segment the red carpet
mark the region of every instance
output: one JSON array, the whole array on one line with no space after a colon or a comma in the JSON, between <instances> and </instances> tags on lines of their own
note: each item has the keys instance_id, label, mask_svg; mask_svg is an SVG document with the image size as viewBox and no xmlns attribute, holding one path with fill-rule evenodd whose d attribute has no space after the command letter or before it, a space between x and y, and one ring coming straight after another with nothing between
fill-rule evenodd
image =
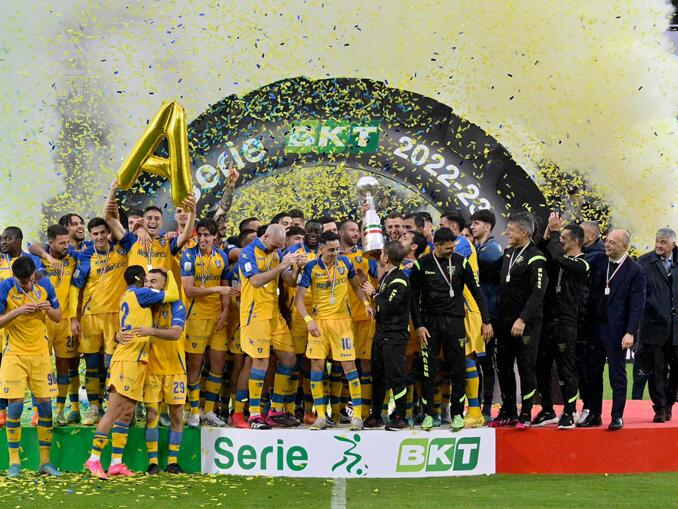
<instances>
[{"instance_id":1,"label":"red carpet","mask_svg":"<svg viewBox=\"0 0 678 509\"><path fill-rule=\"evenodd\" d=\"M496 435L497 473L583 474L592 473L630 473L678 471L678 414L671 422L659 424L651 423L654 415L650 401L627 401L624 416L624 429L613 432L606 430L610 420L611 400L603 403L603 426L596 428L565 430L558 430L555 425L542 428L534 428L524 431L512 429L498 429ZM678 408L674 406L674 412L678 412Z\"/></svg>"}]
</instances>

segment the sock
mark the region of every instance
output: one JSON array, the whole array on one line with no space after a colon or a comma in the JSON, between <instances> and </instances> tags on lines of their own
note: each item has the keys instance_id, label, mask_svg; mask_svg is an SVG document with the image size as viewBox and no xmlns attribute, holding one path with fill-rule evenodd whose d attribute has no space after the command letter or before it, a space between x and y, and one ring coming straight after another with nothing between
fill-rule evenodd
<instances>
[{"instance_id":1,"label":"sock","mask_svg":"<svg viewBox=\"0 0 678 509\"><path fill-rule=\"evenodd\" d=\"M235 400L234 413L244 413L245 405L248 399L248 390L236 390Z\"/></svg>"},{"instance_id":2,"label":"sock","mask_svg":"<svg viewBox=\"0 0 678 509\"><path fill-rule=\"evenodd\" d=\"M50 463L50 453L52 441L53 426L51 401L37 404L39 420L38 418L38 435L40 458L40 463L45 464Z\"/></svg>"},{"instance_id":3,"label":"sock","mask_svg":"<svg viewBox=\"0 0 678 509\"><path fill-rule=\"evenodd\" d=\"M362 418L366 419L368 414L371 407L372 393L372 378L370 372L364 372L360 374L361 393L362 407L363 409ZM355 414L355 408L354 410L354 416Z\"/></svg>"},{"instance_id":4,"label":"sock","mask_svg":"<svg viewBox=\"0 0 678 509\"><path fill-rule=\"evenodd\" d=\"M331 416L332 420L336 423L339 423L340 403L340 398L342 387L342 366L334 362L331 367L329 379L330 394Z\"/></svg>"},{"instance_id":5,"label":"sock","mask_svg":"<svg viewBox=\"0 0 678 509\"><path fill-rule=\"evenodd\" d=\"M323 387L323 371L311 371L310 373L310 387L314 403L318 417L322 418L326 418L326 411Z\"/></svg>"},{"instance_id":6,"label":"sock","mask_svg":"<svg viewBox=\"0 0 678 509\"><path fill-rule=\"evenodd\" d=\"M100 457L103 449L104 449L108 442L108 434L101 432L95 432L93 440L91 454L89 460L92 461L100 461Z\"/></svg>"},{"instance_id":7,"label":"sock","mask_svg":"<svg viewBox=\"0 0 678 509\"><path fill-rule=\"evenodd\" d=\"M100 381L99 380L99 364L100 358L98 353L84 354L86 367L85 378L85 384L88 400L91 406L98 406L99 402Z\"/></svg>"},{"instance_id":8,"label":"sock","mask_svg":"<svg viewBox=\"0 0 678 509\"><path fill-rule=\"evenodd\" d=\"M290 414L294 414L295 408L295 404L296 396L298 391L299 383L299 378L300 362L298 362L293 369L290 378L290 382L288 392L285 398L285 404L284 408L285 412Z\"/></svg>"},{"instance_id":9,"label":"sock","mask_svg":"<svg viewBox=\"0 0 678 509\"><path fill-rule=\"evenodd\" d=\"M69 378L70 382L69 384L68 393L70 404L71 411L78 413L80 412L79 394L80 384L80 375L78 369L70 369L69 372Z\"/></svg>"},{"instance_id":10,"label":"sock","mask_svg":"<svg viewBox=\"0 0 678 509\"><path fill-rule=\"evenodd\" d=\"M329 405L330 401L330 392L331 394L330 386L330 382L329 375L326 367L323 371L323 381L322 379L323 387L323 391L324 403L326 410Z\"/></svg>"},{"instance_id":11,"label":"sock","mask_svg":"<svg viewBox=\"0 0 678 509\"><path fill-rule=\"evenodd\" d=\"M290 389L291 385L290 379L293 371L293 367L285 366L278 362L274 379L273 392L271 399L271 409L276 412L280 412L284 410L285 399Z\"/></svg>"},{"instance_id":12,"label":"sock","mask_svg":"<svg viewBox=\"0 0 678 509\"><path fill-rule=\"evenodd\" d=\"M204 409L206 399L205 390L207 380L209 373L209 368L204 364L201 372L200 385L201 390L200 391L199 407Z\"/></svg>"},{"instance_id":13,"label":"sock","mask_svg":"<svg viewBox=\"0 0 678 509\"><path fill-rule=\"evenodd\" d=\"M261 398L263 389L263 385L266 372L260 369L252 368L250 372L250 376L248 384L250 401L250 419L261 415Z\"/></svg>"},{"instance_id":14,"label":"sock","mask_svg":"<svg viewBox=\"0 0 678 509\"><path fill-rule=\"evenodd\" d=\"M169 434L168 455L168 464L176 464L178 461L178 456L182 439L182 431L178 431L170 430Z\"/></svg>"},{"instance_id":15,"label":"sock","mask_svg":"<svg viewBox=\"0 0 678 509\"><path fill-rule=\"evenodd\" d=\"M192 415L199 415L199 401L200 387L199 382L193 384L189 383L187 386L188 392L188 400L190 411Z\"/></svg>"},{"instance_id":16,"label":"sock","mask_svg":"<svg viewBox=\"0 0 678 509\"><path fill-rule=\"evenodd\" d=\"M466 358L465 387L466 398L468 402L468 406L467 415L471 417L478 418L482 417L479 395L479 380L478 373L475 361L472 359Z\"/></svg>"},{"instance_id":17,"label":"sock","mask_svg":"<svg viewBox=\"0 0 678 509\"><path fill-rule=\"evenodd\" d=\"M19 452L21 436L21 416L23 412L23 403L17 402L7 404L7 416L6 429L9 454L9 464L20 464L20 456Z\"/></svg>"},{"instance_id":18,"label":"sock","mask_svg":"<svg viewBox=\"0 0 678 509\"><path fill-rule=\"evenodd\" d=\"M213 412L221 389L222 375L218 373L214 373L210 371L205 379L204 390L205 401L204 406L205 413Z\"/></svg>"},{"instance_id":19,"label":"sock","mask_svg":"<svg viewBox=\"0 0 678 509\"><path fill-rule=\"evenodd\" d=\"M58 391L56 401L56 410L58 414L64 410L66 400L68 393L70 382L70 378L68 374L63 375L57 375L57 387Z\"/></svg>"},{"instance_id":20,"label":"sock","mask_svg":"<svg viewBox=\"0 0 678 509\"><path fill-rule=\"evenodd\" d=\"M122 463L122 457L125 446L127 442L129 429L129 423L128 423L118 421L113 424L112 433L111 467L112 466Z\"/></svg>"},{"instance_id":21,"label":"sock","mask_svg":"<svg viewBox=\"0 0 678 509\"><path fill-rule=\"evenodd\" d=\"M362 414L361 384L358 372L354 368L354 370L346 372L346 378L348 382L351 398L353 405L353 415L358 418L361 418Z\"/></svg>"},{"instance_id":22,"label":"sock","mask_svg":"<svg viewBox=\"0 0 678 509\"><path fill-rule=\"evenodd\" d=\"M302 370L303 378L303 382L304 404L304 408L305 414L311 414L313 411L313 396L311 392L311 388L310 371L306 370Z\"/></svg>"},{"instance_id":23,"label":"sock","mask_svg":"<svg viewBox=\"0 0 678 509\"><path fill-rule=\"evenodd\" d=\"M158 451L159 431L158 426L159 418L159 414L156 413L155 419L149 421L147 417L145 435L149 464L158 464ZM147 411L150 408L155 408L158 406L154 404L146 404Z\"/></svg>"},{"instance_id":24,"label":"sock","mask_svg":"<svg viewBox=\"0 0 678 509\"><path fill-rule=\"evenodd\" d=\"M407 378L407 384L406 407L406 417L413 417L414 397L414 378L413 374L409 374Z\"/></svg>"}]
</instances>

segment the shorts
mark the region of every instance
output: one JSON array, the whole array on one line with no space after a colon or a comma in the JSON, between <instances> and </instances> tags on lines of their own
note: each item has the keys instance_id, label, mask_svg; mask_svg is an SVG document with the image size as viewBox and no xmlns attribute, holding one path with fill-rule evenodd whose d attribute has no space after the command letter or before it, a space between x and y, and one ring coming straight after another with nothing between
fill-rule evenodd
<instances>
[{"instance_id":1,"label":"shorts","mask_svg":"<svg viewBox=\"0 0 678 509\"><path fill-rule=\"evenodd\" d=\"M156 374L146 374L143 391L143 399L144 403L152 404L164 402L170 405L184 405L186 401L187 389L187 374L181 374L166 375Z\"/></svg>"},{"instance_id":2,"label":"shorts","mask_svg":"<svg viewBox=\"0 0 678 509\"><path fill-rule=\"evenodd\" d=\"M110 366L109 387L114 387L116 392L132 400L139 402L143 401L144 390L144 386L146 375L147 364L142 362L130 361L112 361Z\"/></svg>"},{"instance_id":3,"label":"shorts","mask_svg":"<svg viewBox=\"0 0 678 509\"><path fill-rule=\"evenodd\" d=\"M230 336L228 351L234 355L242 355L242 350L241 346L240 339L241 332L239 322L235 328L232 332Z\"/></svg>"},{"instance_id":4,"label":"shorts","mask_svg":"<svg viewBox=\"0 0 678 509\"><path fill-rule=\"evenodd\" d=\"M309 359L327 359L330 355L334 361L338 362L355 360L356 356L354 347L353 324L351 318L344 318L340 319L315 319L322 335L317 338L308 333L308 344L305 356Z\"/></svg>"},{"instance_id":5,"label":"shorts","mask_svg":"<svg viewBox=\"0 0 678 509\"><path fill-rule=\"evenodd\" d=\"M81 320L82 336L79 342L78 349L79 353L84 354L98 353L103 347L106 354L112 355L115 348L115 334L119 331L120 327L118 313L111 313L89 314L83 316Z\"/></svg>"},{"instance_id":6,"label":"shorts","mask_svg":"<svg viewBox=\"0 0 678 509\"><path fill-rule=\"evenodd\" d=\"M466 333L465 348L466 357L475 354L480 356L484 356L486 351L484 339L482 336L482 317L480 312L474 312L467 309L464 320L464 324Z\"/></svg>"},{"instance_id":7,"label":"shorts","mask_svg":"<svg viewBox=\"0 0 678 509\"><path fill-rule=\"evenodd\" d=\"M290 331L295 355L303 355L306 351L307 346L308 330L306 322L301 318L299 314L295 313L292 317L291 329Z\"/></svg>"},{"instance_id":8,"label":"shorts","mask_svg":"<svg viewBox=\"0 0 678 509\"><path fill-rule=\"evenodd\" d=\"M186 323L184 348L186 353L197 354L204 354L208 346L212 350L228 352L228 328L225 327L220 330L216 331L216 319L210 320L189 318Z\"/></svg>"},{"instance_id":9,"label":"shorts","mask_svg":"<svg viewBox=\"0 0 678 509\"><path fill-rule=\"evenodd\" d=\"M371 359L372 342L375 332L376 324L373 319L357 321L353 322L354 332L354 336L355 354L358 359Z\"/></svg>"},{"instance_id":10,"label":"shorts","mask_svg":"<svg viewBox=\"0 0 678 509\"><path fill-rule=\"evenodd\" d=\"M286 323L278 313L273 318L258 320L241 327L240 343L242 352L253 358L269 358L271 346L275 350L286 352L294 352L291 335Z\"/></svg>"},{"instance_id":11,"label":"shorts","mask_svg":"<svg viewBox=\"0 0 678 509\"><path fill-rule=\"evenodd\" d=\"M76 339L71 333L70 322L68 318L56 323L48 319L46 321L46 326L50 349L59 358L75 358L79 356Z\"/></svg>"},{"instance_id":12,"label":"shorts","mask_svg":"<svg viewBox=\"0 0 678 509\"><path fill-rule=\"evenodd\" d=\"M47 353L35 355L21 355L7 354L3 355L0 367L0 393L4 399L24 399L27 385L34 398L49 398L56 397L57 393L56 377L52 370L51 356Z\"/></svg>"}]
</instances>

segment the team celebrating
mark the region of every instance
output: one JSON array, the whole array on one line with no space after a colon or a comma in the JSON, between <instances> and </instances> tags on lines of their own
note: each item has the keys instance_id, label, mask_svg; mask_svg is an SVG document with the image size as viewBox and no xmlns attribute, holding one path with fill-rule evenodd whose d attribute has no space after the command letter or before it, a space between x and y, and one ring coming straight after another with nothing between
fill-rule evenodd
<instances>
[{"instance_id":1,"label":"team celebrating","mask_svg":"<svg viewBox=\"0 0 678 509\"><path fill-rule=\"evenodd\" d=\"M383 220L384 243L380 252L365 252L361 217L305 219L302 210L282 211L265 224L254 216L240 222L237 236L228 236L227 219L238 174L233 168L217 210L198 220L192 194L175 211L176 231L163 231L163 210L155 206L123 212L116 203L117 182L112 184L101 216L87 220L71 212L46 229L47 242L24 245L22 231L11 225L0 237L0 336L3 342L0 369L0 426L7 426L10 478L21 475L19 448L26 390L30 390L39 443L41 474L62 475L50 462L53 424L96 426L86 469L98 478L134 475L122 460L130 427L144 418L149 474L159 473L159 426L169 427L167 473L183 473L178 461L184 427L229 426L258 430L305 425L317 431L343 424L354 430L381 428L399 430L418 426L425 431L448 424L452 432L480 426L526 428L554 424L560 429L601 426L603 369L607 359L614 400L609 430L622 429L626 389L625 350L641 342L645 347L656 423L670 420L678 382L678 335L674 333L678 262L675 231L659 229L655 250L637 262L629 256L630 234L621 228L608 231L604 243L597 223L565 224L556 212L539 232L532 214L520 211L508 216L504 250L493 236L496 219L492 210L478 209L468 219L459 211L443 212L437 229L428 213L391 214ZM551 377L555 363L564 407L560 416L555 411ZM495 371L501 394L501 409L492 414ZM99 458L111 437L111 463L106 473ZM671 324L660 331L649 327L663 317ZM87 410L80 411L81 382L87 394ZM668 283L649 273L656 265ZM669 298L669 317L662 316L665 297ZM521 405L517 401L516 377L520 383ZM542 409L533 416L536 401Z\"/></svg>"}]
</instances>

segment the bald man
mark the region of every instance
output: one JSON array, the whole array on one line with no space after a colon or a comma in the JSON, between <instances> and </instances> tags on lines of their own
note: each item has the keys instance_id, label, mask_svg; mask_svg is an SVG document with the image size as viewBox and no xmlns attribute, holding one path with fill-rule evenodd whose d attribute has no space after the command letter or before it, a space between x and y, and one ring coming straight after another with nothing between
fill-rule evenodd
<instances>
[{"instance_id":1,"label":"bald man","mask_svg":"<svg viewBox=\"0 0 678 509\"><path fill-rule=\"evenodd\" d=\"M577 427L594 427L602 425L603 372L606 358L608 362L610 383L613 390L613 401L609 431L623 429L623 414L626 401L627 386L626 365L626 350L633 347L644 308L646 280L644 270L629 257L630 235L625 229L615 229L608 234L605 243L605 256L593 261L592 274L594 278L591 288L593 308L588 311L593 318L594 332L596 339L589 353L591 383L589 415Z\"/></svg>"}]
</instances>

